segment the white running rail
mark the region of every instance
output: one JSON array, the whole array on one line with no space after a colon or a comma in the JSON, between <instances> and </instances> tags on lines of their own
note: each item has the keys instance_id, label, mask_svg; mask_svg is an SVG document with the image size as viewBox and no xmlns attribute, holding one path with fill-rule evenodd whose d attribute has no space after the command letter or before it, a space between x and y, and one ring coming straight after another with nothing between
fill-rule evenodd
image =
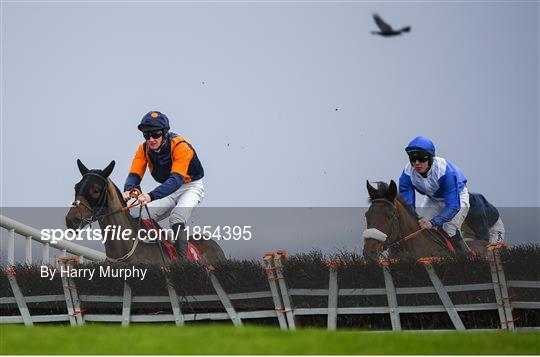
<instances>
[{"instance_id":1,"label":"white running rail","mask_svg":"<svg viewBox=\"0 0 540 357\"><path fill-rule=\"evenodd\" d=\"M105 253L64 240L56 243L41 240L41 234L40 230L29 226L0 214L0 226L9 231L7 243L7 262L10 266L15 264L15 243L16 233L26 240L26 264L32 264L32 240L39 242L42 246L42 264L50 264L49 249L51 247L62 251L61 256L65 256L69 253L79 256L81 260L100 261L105 260Z\"/></svg>"}]
</instances>

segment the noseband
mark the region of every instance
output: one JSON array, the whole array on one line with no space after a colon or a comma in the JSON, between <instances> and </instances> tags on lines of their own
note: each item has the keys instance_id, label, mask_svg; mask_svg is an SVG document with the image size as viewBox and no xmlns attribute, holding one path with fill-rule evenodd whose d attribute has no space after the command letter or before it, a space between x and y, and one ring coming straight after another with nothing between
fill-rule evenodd
<instances>
[{"instance_id":1,"label":"noseband","mask_svg":"<svg viewBox=\"0 0 540 357\"><path fill-rule=\"evenodd\" d=\"M388 235L388 239L384 241L382 246L383 250L387 250L389 246L394 245L398 241L400 230L400 225L398 213L397 209L394 203L388 200L388 199L381 198L377 199L373 199L371 204L380 203L391 205L392 213L390 225L390 232Z\"/></svg>"}]
</instances>

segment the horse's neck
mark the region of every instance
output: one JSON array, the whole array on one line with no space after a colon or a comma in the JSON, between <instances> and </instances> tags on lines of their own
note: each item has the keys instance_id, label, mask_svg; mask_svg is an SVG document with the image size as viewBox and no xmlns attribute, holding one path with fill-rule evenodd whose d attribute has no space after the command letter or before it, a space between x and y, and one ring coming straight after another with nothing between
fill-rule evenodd
<instances>
[{"instance_id":1,"label":"horse's neck","mask_svg":"<svg viewBox=\"0 0 540 357\"><path fill-rule=\"evenodd\" d=\"M136 225L128 210L124 211L120 211L125 206L119 194L119 190L118 189L113 182L109 178L108 183L108 187L107 206L107 212L119 211L116 213L105 217L100 221L101 228L103 228L109 225L118 227L122 230L129 229L135 233Z\"/></svg>"},{"instance_id":2,"label":"horse's neck","mask_svg":"<svg viewBox=\"0 0 540 357\"><path fill-rule=\"evenodd\" d=\"M398 212L400 224L400 229L401 233L404 237L420 229L417 218L400 198L396 198L396 205Z\"/></svg>"},{"instance_id":3,"label":"horse's neck","mask_svg":"<svg viewBox=\"0 0 540 357\"><path fill-rule=\"evenodd\" d=\"M433 256L446 256L447 252L440 247L434 240L429 231L422 231L404 243L408 248L416 257ZM420 230L420 227L418 223L418 218L406 204L399 198L396 199L400 223L400 230L403 238L412 234Z\"/></svg>"}]
</instances>

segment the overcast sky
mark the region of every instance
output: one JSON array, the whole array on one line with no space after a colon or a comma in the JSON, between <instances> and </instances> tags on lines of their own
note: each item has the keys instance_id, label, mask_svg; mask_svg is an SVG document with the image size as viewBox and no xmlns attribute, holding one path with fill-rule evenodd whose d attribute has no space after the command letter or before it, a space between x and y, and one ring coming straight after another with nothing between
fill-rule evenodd
<instances>
[{"instance_id":1,"label":"overcast sky","mask_svg":"<svg viewBox=\"0 0 540 357\"><path fill-rule=\"evenodd\" d=\"M122 188L136 147L143 139L135 127L145 112L158 109L170 117L172 130L192 140L205 169L206 206L366 206L365 180L397 180L407 159L403 149L416 134L433 138L439 155L457 164L469 179L469 190L481 191L497 206L539 207L539 2L204 2L2 2L1 181L0 206L66 206L73 198L73 186L80 178L75 162L78 157L90 168L104 168L113 158L117 163L111 179ZM388 39L369 34L376 28L370 14L377 12L394 27L413 26L410 34ZM157 185L147 173L143 188L152 190Z\"/></svg>"}]
</instances>

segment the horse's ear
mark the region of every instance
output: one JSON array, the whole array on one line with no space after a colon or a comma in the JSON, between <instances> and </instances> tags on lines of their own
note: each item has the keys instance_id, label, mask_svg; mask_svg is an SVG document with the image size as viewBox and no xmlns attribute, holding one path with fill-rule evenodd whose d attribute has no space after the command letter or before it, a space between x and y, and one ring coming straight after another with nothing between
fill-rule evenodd
<instances>
[{"instance_id":1,"label":"horse's ear","mask_svg":"<svg viewBox=\"0 0 540 357\"><path fill-rule=\"evenodd\" d=\"M77 159L77 165L81 174L83 176L89 172L89 169L79 160L81 159Z\"/></svg>"},{"instance_id":2,"label":"horse's ear","mask_svg":"<svg viewBox=\"0 0 540 357\"><path fill-rule=\"evenodd\" d=\"M102 171L102 175L104 178L108 178L108 177L111 173L115 165L115 161L113 159L110 164Z\"/></svg>"},{"instance_id":3,"label":"horse's ear","mask_svg":"<svg viewBox=\"0 0 540 357\"><path fill-rule=\"evenodd\" d=\"M366 180L366 184L368 192L370 197L373 198L377 197L378 190L373 187L369 182L369 180Z\"/></svg>"},{"instance_id":4,"label":"horse's ear","mask_svg":"<svg viewBox=\"0 0 540 357\"><path fill-rule=\"evenodd\" d=\"M397 186L394 180L391 180L389 187L388 192L389 197L388 198L392 201L396 198L397 194Z\"/></svg>"}]
</instances>

